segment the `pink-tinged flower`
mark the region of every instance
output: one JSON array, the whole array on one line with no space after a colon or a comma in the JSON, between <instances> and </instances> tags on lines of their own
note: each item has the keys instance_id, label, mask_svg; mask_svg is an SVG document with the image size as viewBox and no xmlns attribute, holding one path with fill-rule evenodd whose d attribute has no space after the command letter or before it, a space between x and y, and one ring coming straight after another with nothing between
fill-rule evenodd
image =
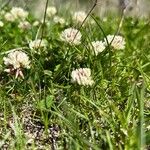
<instances>
[{"instance_id":1,"label":"pink-tinged flower","mask_svg":"<svg viewBox=\"0 0 150 150\"><path fill-rule=\"evenodd\" d=\"M125 44L126 44L125 40L122 36L116 35L117 36L112 35L108 35L107 37L107 41L106 38L104 39L105 43L105 45L107 45L109 44L107 43L111 44L111 46L115 49L124 49L125 48ZM108 39L108 43L107 42Z\"/></svg>"},{"instance_id":2,"label":"pink-tinged flower","mask_svg":"<svg viewBox=\"0 0 150 150\"><path fill-rule=\"evenodd\" d=\"M15 21L15 17L10 13L8 13L10 12L6 13L4 17L6 20L6 21L13 22Z\"/></svg>"},{"instance_id":3,"label":"pink-tinged flower","mask_svg":"<svg viewBox=\"0 0 150 150\"><path fill-rule=\"evenodd\" d=\"M91 75L91 70L88 68L80 68L78 69L77 69L73 71L72 71L71 75L72 79L73 82L77 82L79 85L83 85L86 86L90 85L90 86L94 84L94 80L93 82Z\"/></svg>"},{"instance_id":4,"label":"pink-tinged flower","mask_svg":"<svg viewBox=\"0 0 150 150\"><path fill-rule=\"evenodd\" d=\"M19 23L18 27L23 30L27 30L31 28L31 24L27 21L23 21Z\"/></svg>"},{"instance_id":5,"label":"pink-tinged flower","mask_svg":"<svg viewBox=\"0 0 150 150\"><path fill-rule=\"evenodd\" d=\"M30 67L30 62L29 58L26 53L23 52L19 50L15 50L17 51L12 51L7 55L8 56L3 58L4 63L8 68L4 70L5 72L12 73L12 74L15 73L17 79L18 76L22 76L20 77L24 78L23 71L22 73L23 68L29 69Z\"/></svg>"},{"instance_id":6,"label":"pink-tinged flower","mask_svg":"<svg viewBox=\"0 0 150 150\"><path fill-rule=\"evenodd\" d=\"M105 46L104 42L100 41L95 41L91 42L90 48L93 49L96 56L100 53L105 50Z\"/></svg>"},{"instance_id":7,"label":"pink-tinged flower","mask_svg":"<svg viewBox=\"0 0 150 150\"><path fill-rule=\"evenodd\" d=\"M62 33L61 32L60 39L65 42L70 44L79 45L81 42L81 38L82 36L79 30L72 28L67 28L69 29L65 29Z\"/></svg>"}]
</instances>

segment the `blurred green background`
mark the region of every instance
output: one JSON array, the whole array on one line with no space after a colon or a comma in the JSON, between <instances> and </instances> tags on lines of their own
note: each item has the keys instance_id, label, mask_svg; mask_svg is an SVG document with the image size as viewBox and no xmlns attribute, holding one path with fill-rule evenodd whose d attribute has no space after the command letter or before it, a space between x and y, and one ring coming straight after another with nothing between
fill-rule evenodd
<instances>
[{"instance_id":1,"label":"blurred green background","mask_svg":"<svg viewBox=\"0 0 150 150\"><path fill-rule=\"evenodd\" d=\"M123 5L125 4L127 7L127 12L126 14L131 16L138 17L145 17L150 18L150 0L98 0L97 7L95 8L95 12L99 14L97 15L104 16L108 15L108 13L113 12L118 13ZM41 16L44 11L46 0L0 0L0 6L1 8L7 5L12 6L12 5L16 6L20 6L30 10L38 17L39 16ZM80 9L87 11L91 8L95 0L49 0L49 5L54 5L58 8L57 9L65 7L66 9L71 8L71 10L82 10Z\"/></svg>"}]
</instances>

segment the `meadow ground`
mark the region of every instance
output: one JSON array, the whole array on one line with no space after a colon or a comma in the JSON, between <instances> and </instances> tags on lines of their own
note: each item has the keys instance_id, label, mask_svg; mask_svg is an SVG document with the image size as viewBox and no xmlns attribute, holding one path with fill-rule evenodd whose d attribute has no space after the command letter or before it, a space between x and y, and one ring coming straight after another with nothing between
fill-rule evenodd
<instances>
[{"instance_id":1,"label":"meadow ground","mask_svg":"<svg viewBox=\"0 0 150 150\"><path fill-rule=\"evenodd\" d=\"M0 149L19 150L31 149L56 150L122 150L146 150L150 149L150 20L145 18L118 17L111 14L105 18L100 18L92 13L86 18L87 14L84 12L67 13L63 10L59 11L54 7L48 7L43 20L36 20L33 15L21 8L15 7L12 8L4 7L0 14L0 114Z\"/></svg>"}]
</instances>

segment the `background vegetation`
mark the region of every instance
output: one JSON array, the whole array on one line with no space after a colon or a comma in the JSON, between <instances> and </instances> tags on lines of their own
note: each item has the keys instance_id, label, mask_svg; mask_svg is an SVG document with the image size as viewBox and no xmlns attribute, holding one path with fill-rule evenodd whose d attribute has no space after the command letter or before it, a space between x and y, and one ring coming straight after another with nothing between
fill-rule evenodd
<instances>
[{"instance_id":1,"label":"background vegetation","mask_svg":"<svg viewBox=\"0 0 150 150\"><path fill-rule=\"evenodd\" d=\"M150 84L150 34L149 30L150 26L150 22L149 18L136 18L124 16L117 16L112 13L103 19L92 13L88 18L94 21L94 23L87 22L82 26L75 24L72 19L72 15L70 10L66 10L60 9L57 14L65 19L64 25L55 23L53 18L46 19L44 23L40 20L37 26L33 25L37 18L30 14L27 20L31 25L31 29L23 30L18 28L19 22L7 22L4 17L3 11L7 12L12 8L7 5L1 9L0 20L4 22L4 26L0 28L0 141L0 149L46 149L44 150L52 149L86 150L113 149L127 150L150 149ZM25 78L15 78L15 76L4 71L5 67L3 57L7 55L8 50L20 48L27 53L31 61L31 68L23 71ZM101 53L97 56L92 55L91 51L87 45L95 40L101 40L109 34L115 35L116 31L126 39L126 48L123 50L114 50L109 46ZM73 69L85 67L91 68L92 72L92 76L95 82L94 86L82 86L71 82L71 73ZM82 34L82 43L78 46L70 45L60 40L60 33L65 29L71 27L76 27ZM29 42L37 38L35 37L46 39L48 43L46 49L40 48L41 55L34 53L29 46Z\"/></svg>"}]
</instances>

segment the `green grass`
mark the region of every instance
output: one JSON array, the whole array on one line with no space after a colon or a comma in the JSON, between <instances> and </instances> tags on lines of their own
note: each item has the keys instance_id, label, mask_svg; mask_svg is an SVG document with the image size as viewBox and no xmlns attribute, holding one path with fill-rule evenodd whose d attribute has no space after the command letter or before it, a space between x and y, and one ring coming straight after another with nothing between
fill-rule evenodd
<instances>
[{"instance_id":1,"label":"green grass","mask_svg":"<svg viewBox=\"0 0 150 150\"><path fill-rule=\"evenodd\" d=\"M82 43L78 46L72 46L61 41L59 37L61 31L69 27L75 26L70 17L66 17L67 25L55 24L51 18L44 28L43 33L43 38L47 40L47 45L46 49L39 49L42 53L39 55L32 52L28 45L29 41L41 36L41 32L42 24L37 27L32 26L30 30L22 30L18 29L18 22L11 23L6 21L2 15L0 19L4 22L4 26L0 28L0 112L3 117L0 121L0 147L2 148L4 143L9 141L9 149L16 149L21 150L28 149L27 144L30 138L26 137L24 126L23 116L25 116L24 109L29 115L31 112L31 118L36 125L36 120L42 124L45 138L47 138L51 135L49 144L45 140L44 149L55 149L84 150L92 149L93 150L107 149L114 150L127 150L148 149L150 138L150 130L147 128L150 123L150 95L150 34L149 30L150 26L149 20L125 17L119 32L126 40L126 48L123 50L114 50L109 46L101 53L97 56L92 55L92 51L87 46L91 41L103 39L105 35L111 34L115 34L119 23L120 17L108 16L107 21L104 21L95 16L89 18L95 20L95 24L88 24L80 28L82 35ZM19 48L24 46L24 51L29 55L31 62L31 69L23 71L25 79L17 78L5 72L4 73L5 66L3 62L3 57L6 56L5 52L15 48ZM91 68L93 78L95 83L92 87L81 86L71 82L71 73L73 69L85 67ZM37 149L36 140L35 138L30 146L31 149ZM27 19L32 25L35 19L31 14ZM58 136L52 132L56 127ZM49 133L48 131L49 127L53 130ZM13 120L12 127L10 124L10 120Z\"/></svg>"}]
</instances>

